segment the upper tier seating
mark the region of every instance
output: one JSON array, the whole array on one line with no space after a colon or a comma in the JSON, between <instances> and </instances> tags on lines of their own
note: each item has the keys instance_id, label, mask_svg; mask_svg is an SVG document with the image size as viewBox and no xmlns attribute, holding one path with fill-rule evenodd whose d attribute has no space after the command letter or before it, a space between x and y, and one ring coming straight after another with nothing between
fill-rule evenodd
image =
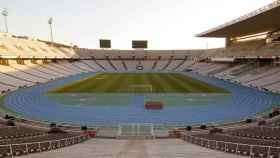
<instances>
[{"instance_id":1,"label":"upper tier seating","mask_svg":"<svg viewBox=\"0 0 280 158\"><path fill-rule=\"evenodd\" d=\"M13 57L30 58L34 58L32 57L39 58L67 58L78 57L75 53L73 49L71 47L55 44L57 45L52 45L46 42L41 41L36 39L33 39L25 37L18 37L8 34L4 33L0 33L0 55L3 57Z\"/></svg>"}]
</instances>

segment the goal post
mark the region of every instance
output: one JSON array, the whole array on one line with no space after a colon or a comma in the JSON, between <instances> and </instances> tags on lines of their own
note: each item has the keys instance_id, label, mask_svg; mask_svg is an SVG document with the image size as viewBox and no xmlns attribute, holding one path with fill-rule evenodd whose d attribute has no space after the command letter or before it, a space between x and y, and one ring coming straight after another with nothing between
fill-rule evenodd
<instances>
[{"instance_id":1,"label":"goal post","mask_svg":"<svg viewBox=\"0 0 280 158\"><path fill-rule=\"evenodd\" d=\"M133 84L129 86L129 87L131 91L131 92L136 93L140 93L138 92L145 93L152 93L153 91L153 86L150 84Z\"/></svg>"}]
</instances>

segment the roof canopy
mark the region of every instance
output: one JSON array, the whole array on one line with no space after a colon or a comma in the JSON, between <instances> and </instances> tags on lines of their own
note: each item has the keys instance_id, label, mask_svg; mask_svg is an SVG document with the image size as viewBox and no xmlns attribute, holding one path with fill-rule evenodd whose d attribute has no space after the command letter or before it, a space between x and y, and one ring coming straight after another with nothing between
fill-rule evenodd
<instances>
[{"instance_id":1,"label":"roof canopy","mask_svg":"<svg viewBox=\"0 0 280 158\"><path fill-rule=\"evenodd\" d=\"M280 0L278 0L262 8L231 21L219 26L202 33L195 35L198 37L237 37L250 35L265 32L272 31L276 30L280 28Z\"/></svg>"}]
</instances>

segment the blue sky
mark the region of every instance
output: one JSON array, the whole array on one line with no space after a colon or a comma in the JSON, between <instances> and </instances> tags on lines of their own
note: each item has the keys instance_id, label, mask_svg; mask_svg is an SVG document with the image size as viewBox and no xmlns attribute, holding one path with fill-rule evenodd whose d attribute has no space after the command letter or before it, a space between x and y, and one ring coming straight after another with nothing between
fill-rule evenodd
<instances>
[{"instance_id":1,"label":"blue sky","mask_svg":"<svg viewBox=\"0 0 280 158\"><path fill-rule=\"evenodd\" d=\"M46 0L0 0L0 7L8 9L9 13L8 22L10 32L19 35L24 35L37 37L43 39L49 39L49 27L47 22L49 17L53 17L54 21L54 27L55 41L59 42L76 44L82 47L93 48L98 48L98 40L101 38L112 39L112 48L121 49L127 49L131 48L131 39L142 40L144 39L149 40L149 49L189 49L206 48L207 42L209 47L219 47L224 45L224 39L213 39L195 38L194 35L216 26L273 2L273 0L236 0L232 1L224 0L146 0ZM0 23L0 29L4 29L3 19L1 16Z\"/></svg>"}]
</instances>

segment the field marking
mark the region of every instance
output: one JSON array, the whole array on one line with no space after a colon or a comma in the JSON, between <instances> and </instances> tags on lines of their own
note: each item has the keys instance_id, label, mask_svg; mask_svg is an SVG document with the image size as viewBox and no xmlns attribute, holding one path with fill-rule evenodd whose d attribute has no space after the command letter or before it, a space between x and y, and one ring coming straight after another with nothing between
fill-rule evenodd
<instances>
[{"instance_id":1,"label":"field marking","mask_svg":"<svg viewBox=\"0 0 280 158\"><path fill-rule=\"evenodd\" d=\"M153 85L151 84L132 84L128 86L133 88L133 92L134 91L137 92L137 89L134 89L135 88L139 88L137 87L142 88L149 88L149 89L152 94L153 90Z\"/></svg>"},{"instance_id":2,"label":"field marking","mask_svg":"<svg viewBox=\"0 0 280 158\"><path fill-rule=\"evenodd\" d=\"M181 89L188 84L196 83L194 81L186 82L190 80L196 80L186 76L178 74L171 74L165 73L161 74L157 73L116 73L112 74L108 73L99 74L82 80L79 80L68 85L65 85L58 89L59 92L89 92L87 93L96 92L94 93L100 92L123 93L121 92L134 93L152 93L156 92L169 93L175 93L173 92L182 93L188 93L193 92L189 89L192 88L194 92L199 92L199 91L207 93L208 87L205 91L205 86L198 91L197 88L193 88L193 86L187 86L188 88ZM180 84L176 83L180 80ZM183 83L182 78L185 79Z\"/></svg>"},{"instance_id":3,"label":"field marking","mask_svg":"<svg viewBox=\"0 0 280 158\"><path fill-rule=\"evenodd\" d=\"M95 80L102 80L107 79L109 78L103 77L97 77L99 78L95 78Z\"/></svg>"}]
</instances>

